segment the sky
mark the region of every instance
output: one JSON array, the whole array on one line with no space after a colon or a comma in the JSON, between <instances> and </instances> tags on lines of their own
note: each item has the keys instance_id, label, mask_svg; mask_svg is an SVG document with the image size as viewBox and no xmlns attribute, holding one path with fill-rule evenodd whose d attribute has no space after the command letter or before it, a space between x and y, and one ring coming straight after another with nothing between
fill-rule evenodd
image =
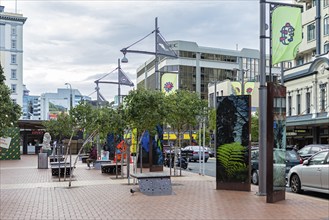
<instances>
[{"instance_id":1,"label":"sky","mask_svg":"<svg viewBox=\"0 0 329 220\"><path fill-rule=\"evenodd\" d=\"M117 72L118 62L123 56L120 50L125 47L129 46L152 32L155 28L155 20L157 16L159 31L166 41L179 40L196 42L199 46L212 47L232 50L246 48L259 49L259 0L244 0L180 1L167 0L157 1L136 1L122 0L118 1L76 0L33 0L18 0L16 4L14 0L0 0L0 5L5 6L5 12L15 12L15 4L18 12L28 19L24 24L23 51L23 82L30 91L30 95L39 95L46 92L56 92L58 88L67 88L64 83L70 83L73 89L77 89L84 95L88 95L95 99L96 97L94 81L108 74L103 80L117 82ZM130 62L122 63L121 67L130 80L134 82L136 88L136 69L152 57L150 55L129 53L126 56ZM114 96L118 94L118 86L114 84L100 84L100 93L109 101L113 101ZM131 47L132 50L141 50L154 52L154 33L147 38ZM121 86L121 95L126 94L135 87Z\"/></svg>"}]
</instances>

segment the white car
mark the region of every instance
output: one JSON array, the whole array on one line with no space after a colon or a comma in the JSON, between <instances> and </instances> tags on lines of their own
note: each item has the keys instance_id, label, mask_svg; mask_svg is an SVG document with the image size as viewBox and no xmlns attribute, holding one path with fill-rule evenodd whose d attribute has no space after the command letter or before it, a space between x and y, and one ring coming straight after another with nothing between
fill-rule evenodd
<instances>
[{"instance_id":1,"label":"white car","mask_svg":"<svg viewBox=\"0 0 329 220\"><path fill-rule=\"evenodd\" d=\"M303 191L301 190L306 190L318 192L325 193L329 194L329 150L324 150L315 154L307 160L304 161L303 164L298 165L291 168L288 174L288 183L291 188L291 191L295 193L299 193Z\"/></svg>"}]
</instances>

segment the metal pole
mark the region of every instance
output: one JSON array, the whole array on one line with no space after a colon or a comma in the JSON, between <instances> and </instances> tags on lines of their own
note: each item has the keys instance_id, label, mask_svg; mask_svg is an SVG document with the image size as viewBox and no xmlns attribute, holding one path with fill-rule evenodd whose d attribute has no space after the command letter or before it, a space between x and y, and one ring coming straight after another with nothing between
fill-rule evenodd
<instances>
[{"instance_id":1,"label":"metal pole","mask_svg":"<svg viewBox=\"0 0 329 220\"><path fill-rule=\"evenodd\" d=\"M198 151L199 157L199 175L201 175L201 135L202 121L200 121L199 124L199 138L198 142L199 146L199 153Z\"/></svg>"},{"instance_id":2,"label":"metal pole","mask_svg":"<svg viewBox=\"0 0 329 220\"><path fill-rule=\"evenodd\" d=\"M267 99L266 101L267 95L267 89L265 84L266 82L266 65L265 67L266 61L266 35L265 37L266 31L266 4L265 0L260 0L260 59L259 72L260 76L259 99L259 151L260 155L259 160L259 190L258 195L266 195L266 137L267 133L266 128L266 122L267 118L266 111Z\"/></svg>"},{"instance_id":3,"label":"metal pole","mask_svg":"<svg viewBox=\"0 0 329 220\"><path fill-rule=\"evenodd\" d=\"M281 85L284 85L284 62L281 62L280 68L281 72Z\"/></svg>"},{"instance_id":4,"label":"metal pole","mask_svg":"<svg viewBox=\"0 0 329 220\"><path fill-rule=\"evenodd\" d=\"M214 146L215 156L216 154L216 129L217 131L216 126L216 117L217 113L216 115L217 109L217 82L218 82L216 78L215 85L215 89L214 98L214 102L215 118L215 125L213 133L214 141Z\"/></svg>"},{"instance_id":5,"label":"metal pole","mask_svg":"<svg viewBox=\"0 0 329 220\"><path fill-rule=\"evenodd\" d=\"M321 53L321 2L320 0L316 0L316 18L315 16L316 22L316 56L319 56Z\"/></svg>"},{"instance_id":6,"label":"metal pole","mask_svg":"<svg viewBox=\"0 0 329 220\"><path fill-rule=\"evenodd\" d=\"M118 59L118 107L120 104L121 99L120 101L121 98L120 91L120 76L121 70L120 63L120 59Z\"/></svg>"},{"instance_id":7,"label":"metal pole","mask_svg":"<svg viewBox=\"0 0 329 220\"><path fill-rule=\"evenodd\" d=\"M158 38L158 20L156 16L155 21L155 77L156 85L155 89L158 90L160 90L160 84L159 80L160 80L158 68L158 48L157 50L158 41L157 36Z\"/></svg>"},{"instance_id":8,"label":"metal pole","mask_svg":"<svg viewBox=\"0 0 329 220\"><path fill-rule=\"evenodd\" d=\"M202 175L205 175L205 117L203 117L203 166Z\"/></svg>"}]
</instances>

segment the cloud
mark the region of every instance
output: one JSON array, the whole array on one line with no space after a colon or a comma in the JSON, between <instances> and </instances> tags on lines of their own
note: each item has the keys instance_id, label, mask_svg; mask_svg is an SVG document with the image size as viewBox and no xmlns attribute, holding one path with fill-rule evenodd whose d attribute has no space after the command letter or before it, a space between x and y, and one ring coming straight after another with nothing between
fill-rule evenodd
<instances>
[{"instance_id":1,"label":"cloud","mask_svg":"<svg viewBox=\"0 0 329 220\"><path fill-rule=\"evenodd\" d=\"M258 18L259 1L124 1L18 1L18 11L28 18L24 26L24 82L32 95L39 95L45 92L54 92L59 88L65 88L65 82L71 83L73 88L77 89L86 96L96 90L94 81L118 67L118 59L123 57L121 49L134 43L153 31L155 27L155 17L158 17L158 25L161 33L167 41L176 40L194 41L201 46L213 47L227 49L235 49L238 43L240 49L244 47L257 49L259 44L259 22ZM127 54L130 63L120 65L131 80L136 84L136 69L152 57L142 54ZM130 48L137 50L154 51L154 34ZM117 93L117 85L101 85L102 94L111 101ZM15 6L12 0L2 0L0 4L5 5L6 12ZM126 93L132 88L122 86L122 94ZM116 74L112 74L114 80ZM93 94L93 98L97 97Z\"/></svg>"}]
</instances>

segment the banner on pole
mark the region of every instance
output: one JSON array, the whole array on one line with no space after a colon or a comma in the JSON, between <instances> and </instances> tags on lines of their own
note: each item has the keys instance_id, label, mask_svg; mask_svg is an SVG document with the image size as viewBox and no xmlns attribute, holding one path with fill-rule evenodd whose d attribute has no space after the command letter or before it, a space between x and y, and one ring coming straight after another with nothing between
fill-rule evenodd
<instances>
[{"instance_id":1,"label":"banner on pole","mask_svg":"<svg viewBox=\"0 0 329 220\"><path fill-rule=\"evenodd\" d=\"M297 53L298 47L302 40L302 35L301 12L301 8L286 6L279 6L273 11L272 16L272 34L271 38L272 42L272 65L285 61L291 60L295 58Z\"/></svg>"},{"instance_id":2,"label":"banner on pole","mask_svg":"<svg viewBox=\"0 0 329 220\"><path fill-rule=\"evenodd\" d=\"M164 73L161 79L161 88L163 92L167 95L168 94L170 94L174 92L178 89L178 73Z\"/></svg>"}]
</instances>

